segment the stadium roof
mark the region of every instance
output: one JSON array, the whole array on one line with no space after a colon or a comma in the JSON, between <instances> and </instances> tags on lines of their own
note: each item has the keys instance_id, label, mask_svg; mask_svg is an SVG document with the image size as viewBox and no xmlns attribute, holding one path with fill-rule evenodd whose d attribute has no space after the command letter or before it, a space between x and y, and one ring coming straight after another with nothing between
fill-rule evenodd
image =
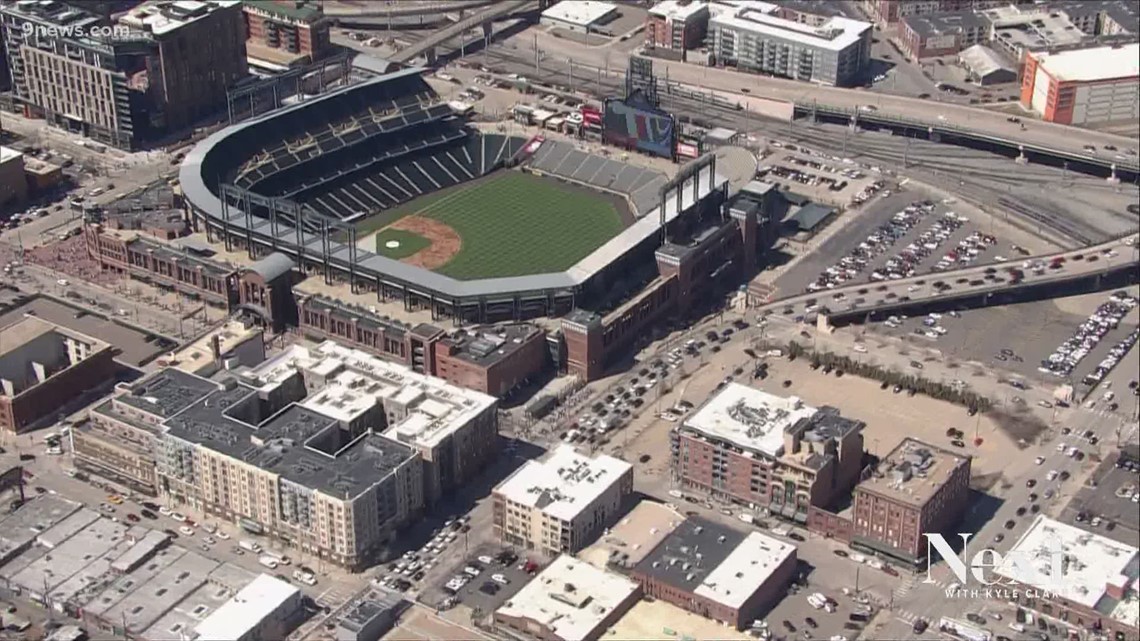
<instances>
[{"instance_id":1,"label":"stadium roof","mask_svg":"<svg viewBox=\"0 0 1140 641\"><path fill-rule=\"evenodd\" d=\"M334 240L329 243L330 262L338 269L345 270L354 255L357 276L379 278L404 284L414 293L429 296L434 295L456 299L470 299L574 289L582 285L609 264L655 234L660 226L659 207L664 207L667 222L696 202L690 178L678 202L675 192L665 202L644 213L642 218L566 271L503 278L460 280L360 249L354 251L345 244ZM180 168L179 179L186 199L197 210L218 221L223 219L222 202L208 183L207 171L216 172L215 164L221 162L240 163L242 159L220 160L215 156L207 167L207 160L211 155L222 156L229 152L222 143L238 133L262 126L289 113L306 110L317 115L328 108L330 103L354 92L365 92L376 85L422 73L421 69L411 68L390 73L365 82L335 90L318 97L249 120L217 132L190 150ZM229 207L228 227L234 231L252 228L255 241L267 245L275 237L277 250L296 254L298 235L293 227L279 220L274 227L269 220L253 217L249 219L236 207ZM703 198L728 181L722 176L713 174L711 168L705 167L696 178L698 197ZM324 250L320 234L306 233L304 240L304 253L308 256L321 256Z\"/></svg>"}]
</instances>

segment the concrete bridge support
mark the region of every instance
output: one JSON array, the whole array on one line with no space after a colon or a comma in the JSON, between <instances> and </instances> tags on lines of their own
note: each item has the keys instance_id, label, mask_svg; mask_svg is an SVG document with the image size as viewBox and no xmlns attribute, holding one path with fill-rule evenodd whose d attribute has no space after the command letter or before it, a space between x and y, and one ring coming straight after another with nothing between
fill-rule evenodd
<instances>
[{"instance_id":1,"label":"concrete bridge support","mask_svg":"<svg viewBox=\"0 0 1140 641\"><path fill-rule=\"evenodd\" d=\"M1018 155L1015 160L1018 164L1028 164L1028 159L1025 154L1024 145L1018 145Z\"/></svg>"},{"instance_id":2,"label":"concrete bridge support","mask_svg":"<svg viewBox=\"0 0 1140 641\"><path fill-rule=\"evenodd\" d=\"M1110 174L1107 180L1108 183L1116 185L1120 183L1120 179L1117 174L1117 167L1114 162L1110 167Z\"/></svg>"}]
</instances>

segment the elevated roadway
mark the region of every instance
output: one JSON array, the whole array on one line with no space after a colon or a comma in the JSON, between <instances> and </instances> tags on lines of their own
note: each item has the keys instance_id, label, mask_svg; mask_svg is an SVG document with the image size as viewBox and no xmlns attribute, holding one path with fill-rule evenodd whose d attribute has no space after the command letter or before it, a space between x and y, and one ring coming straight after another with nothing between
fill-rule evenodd
<instances>
[{"instance_id":1,"label":"elevated roadway","mask_svg":"<svg viewBox=\"0 0 1140 641\"><path fill-rule=\"evenodd\" d=\"M443 13L463 11L484 7L494 4L494 0L429 0L409 1L405 0L400 2L371 2L355 5L338 2L325 2L323 10L324 14L333 20L345 17L386 17L432 15Z\"/></svg>"},{"instance_id":2,"label":"elevated roadway","mask_svg":"<svg viewBox=\"0 0 1140 641\"><path fill-rule=\"evenodd\" d=\"M397 52L388 58L393 62L405 64L421 56L425 56L429 65L434 64L438 46L476 27L482 27L485 37L489 37L494 21L531 6L538 7L540 3L529 0L502 0L481 11L463 18L457 22L442 28Z\"/></svg>"},{"instance_id":3,"label":"elevated roadway","mask_svg":"<svg viewBox=\"0 0 1140 641\"><path fill-rule=\"evenodd\" d=\"M1140 159L1136 156L1127 156L1120 152L1101 149L1096 152L1091 152L1083 148L1084 137L1078 138L1083 147L1078 151L1065 147L1057 147L1053 137L1047 140L1028 127L1023 131L1013 122L999 132L993 132L987 127L963 126L939 119L929 120L881 112L876 107L874 111L814 103L797 102L794 108L797 115L866 128L885 128L901 133L940 142L980 146L992 151L1004 152L1012 158L1025 162L1043 162L1047 164L1065 165L1070 169L1084 173L1097 173L1106 177L1132 183L1140 180Z\"/></svg>"},{"instance_id":4,"label":"elevated roadway","mask_svg":"<svg viewBox=\"0 0 1140 641\"><path fill-rule=\"evenodd\" d=\"M832 322L839 324L937 306L960 306L963 302L975 307L1011 303L1005 295L1011 293L1064 295L1074 287L1120 286L1140 278L1140 252L1137 235L1132 235L1081 249L1025 258L1021 260L973 266L961 269L929 273L896 280L854 283L813 293L798 294L769 302L759 307L762 312L792 316L809 316L807 309L815 307ZM1021 282L1011 283L1008 271L1013 266L1025 273ZM1047 267L1039 274L1022 264L1044 262ZM1001 283L985 279L988 269L994 269ZM1048 265L1058 258L1064 259L1060 269L1049 269ZM932 285L940 281L950 286L948 290L940 291Z\"/></svg>"}]
</instances>

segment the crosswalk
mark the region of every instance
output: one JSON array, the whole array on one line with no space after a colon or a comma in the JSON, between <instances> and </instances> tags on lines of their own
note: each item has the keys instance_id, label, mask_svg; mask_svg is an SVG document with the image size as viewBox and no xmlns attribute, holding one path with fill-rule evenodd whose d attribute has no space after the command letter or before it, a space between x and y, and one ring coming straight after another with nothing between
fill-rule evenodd
<instances>
[{"instance_id":1,"label":"crosswalk","mask_svg":"<svg viewBox=\"0 0 1140 641\"><path fill-rule=\"evenodd\" d=\"M322 607L326 606L333 610L337 609L353 596L354 590L346 586L340 585L333 585L327 589L315 598L315 602Z\"/></svg>"}]
</instances>

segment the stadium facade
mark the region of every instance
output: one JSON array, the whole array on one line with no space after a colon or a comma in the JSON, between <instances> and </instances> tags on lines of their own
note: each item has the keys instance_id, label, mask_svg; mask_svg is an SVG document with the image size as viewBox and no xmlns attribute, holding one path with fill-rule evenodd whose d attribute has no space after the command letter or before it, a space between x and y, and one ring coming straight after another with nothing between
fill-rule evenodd
<instances>
[{"instance_id":1,"label":"stadium facade","mask_svg":"<svg viewBox=\"0 0 1140 641\"><path fill-rule=\"evenodd\" d=\"M467 126L423 80L420 69L406 69L339 90L219 131L195 147L187 156L179 172L185 202L196 228L229 250L246 250L252 258L275 252L287 254L308 274L350 283L355 292L375 292L379 300L402 300L407 309L430 309L433 318L453 318L457 324L564 315L576 309L614 306L654 277L658 250L700 226L696 221L726 220L727 181L717 173L714 158L706 158L670 182L659 174L573 149L564 143L479 132ZM373 214L430 193L518 164L528 171L623 195L637 214L636 221L565 271L503 278L459 280L359 248L356 224Z\"/></svg>"}]
</instances>

